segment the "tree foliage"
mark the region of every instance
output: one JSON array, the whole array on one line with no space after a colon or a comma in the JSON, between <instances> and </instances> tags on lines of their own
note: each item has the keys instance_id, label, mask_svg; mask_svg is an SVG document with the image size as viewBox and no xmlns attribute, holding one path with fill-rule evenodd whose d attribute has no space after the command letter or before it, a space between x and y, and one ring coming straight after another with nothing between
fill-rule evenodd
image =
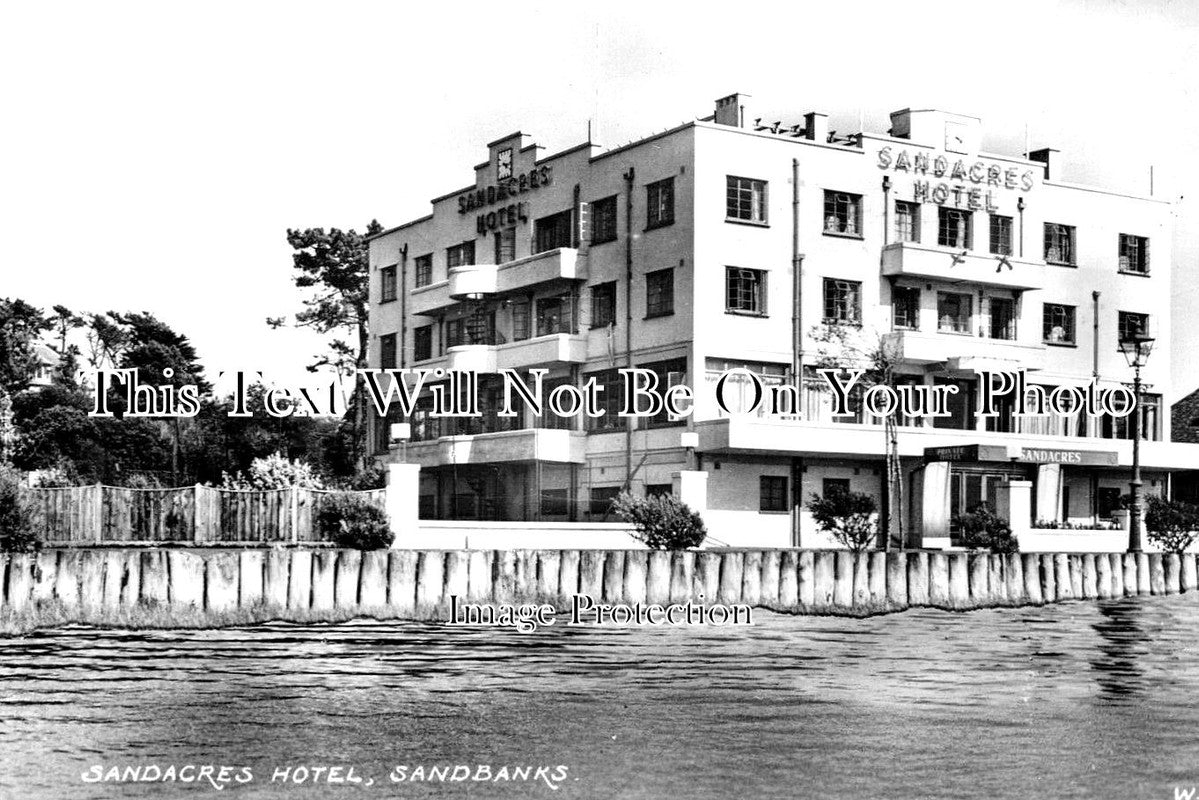
<instances>
[{"instance_id":1,"label":"tree foliage","mask_svg":"<svg viewBox=\"0 0 1199 800\"><path fill-rule=\"evenodd\" d=\"M988 504L984 502L967 511L954 517L953 524L959 529L962 545L970 549L985 549L995 553L1013 553L1019 551L1018 541L1012 533L1008 520L995 514Z\"/></svg>"},{"instance_id":2,"label":"tree foliage","mask_svg":"<svg viewBox=\"0 0 1199 800\"><path fill-rule=\"evenodd\" d=\"M1168 500L1156 495L1151 495L1146 498L1145 525L1148 531L1148 538L1167 552L1183 554L1199 535L1199 507L1185 502Z\"/></svg>"},{"instance_id":3,"label":"tree foliage","mask_svg":"<svg viewBox=\"0 0 1199 800\"><path fill-rule=\"evenodd\" d=\"M634 526L637 538L651 549L666 550L683 550L700 546L707 535L706 528L699 514L673 495L665 494L639 498L627 491L622 493L613 501L612 508L619 517Z\"/></svg>"},{"instance_id":4,"label":"tree foliage","mask_svg":"<svg viewBox=\"0 0 1199 800\"><path fill-rule=\"evenodd\" d=\"M265 458L255 459L246 472L223 476L222 488L244 490L273 490L293 488L318 489L324 488L324 482L310 465L298 460L289 460L277 452Z\"/></svg>"},{"instance_id":5,"label":"tree foliage","mask_svg":"<svg viewBox=\"0 0 1199 800\"><path fill-rule=\"evenodd\" d=\"M27 388L33 379L38 362L37 347L41 334L49 329L50 323L41 310L20 299L0 298L0 392L13 395Z\"/></svg>"},{"instance_id":6,"label":"tree foliage","mask_svg":"<svg viewBox=\"0 0 1199 800\"><path fill-rule=\"evenodd\" d=\"M394 539L387 513L376 504L361 495L345 492L328 496L323 502L317 516L317 526L324 539L332 541L339 547L362 550L384 549L390 547Z\"/></svg>"},{"instance_id":7,"label":"tree foliage","mask_svg":"<svg viewBox=\"0 0 1199 800\"><path fill-rule=\"evenodd\" d=\"M873 497L867 494L835 489L823 496L812 493L808 508L816 523L840 544L855 552L862 552L870 548L877 538L878 531L877 518L877 505Z\"/></svg>"}]
</instances>

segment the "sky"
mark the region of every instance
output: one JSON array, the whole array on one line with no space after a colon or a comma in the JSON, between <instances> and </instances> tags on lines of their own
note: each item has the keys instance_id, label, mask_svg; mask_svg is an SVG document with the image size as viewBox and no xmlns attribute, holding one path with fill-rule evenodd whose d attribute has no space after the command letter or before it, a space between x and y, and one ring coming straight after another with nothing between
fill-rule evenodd
<instances>
[{"instance_id":1,"label":"sky","mask_svg":"<svg viewBox=\"0 0 1199 800\"><path fill-rule=\"evenodd\" d=\"M834 129L886 131L890 110L932 106L983 118L985 151L1015 154L1047 145L1062 150L1064 179L1147 194L1152 165L1155 196L1179 201L1174 280L1174 396L1199 386L1199 327L1185 323L1199 308L1199 233L1189 189L1199 181L1199 4L1186 2L965 2L739 3L734 6L613 1L577 6L559 3L204 2L49 2L0 4L0 296L19 297L45 308L60 302L77 311L149 310L192 339L208 371L250 369L286 378L298 374L323 347L308 331L268 329L265 317L294 314L301 306L285 235L287 228L392 226L429 213L429 199L469 184L489 141L519 128L552 153L586 140L589 120L597 143L613 147L712 112L714 99L738 91L751 94L751 115L797 123L807 110L827 111Z\"/></svg>"}]
</instances>

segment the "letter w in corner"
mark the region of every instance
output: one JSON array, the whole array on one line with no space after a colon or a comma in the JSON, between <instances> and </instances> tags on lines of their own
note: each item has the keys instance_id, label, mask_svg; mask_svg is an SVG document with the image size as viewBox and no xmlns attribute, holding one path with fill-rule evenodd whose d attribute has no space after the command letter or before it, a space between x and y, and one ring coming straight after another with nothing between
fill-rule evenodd
<instances>
[{"instance_id":1,"label":"letter w in corner","mask_svg":"<svg viewBox=\"0 0 1199 800\"><path fill-rule=\"evenodd\" d=\"M1198 787L1193 786L1188 790L1176 786L1174 792L1175 800L1194 800Z\"/></svg>"},{"instance_id":2,"label":"letter w in corner","mask_svg":"<svg viewBox=\"0 0 1199 800\"><path fill-rule=\"evenodd\" d=\"M402 415L409 416L413 413L415 402L426 380L429 371L404 369L397 370L357 369L357 374L363 377L367 392L378 414L385 418L393 399L397 401ZM378 377L382 373L390 378L385 393L379 384ZM410 390L405 377L410 374L416 375L415 383Z\"/></svg>"}]
</instances>

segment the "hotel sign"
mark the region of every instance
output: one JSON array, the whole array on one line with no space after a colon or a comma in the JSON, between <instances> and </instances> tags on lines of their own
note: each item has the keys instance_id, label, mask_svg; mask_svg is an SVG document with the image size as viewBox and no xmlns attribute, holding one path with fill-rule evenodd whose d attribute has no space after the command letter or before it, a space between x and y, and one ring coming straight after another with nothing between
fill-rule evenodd
<instances>
[{"instance_id":1,"label":"hotel sign","mask_svg":"<svg viewBox=\"0 0 1199 800\"><path fill-rule=\"evenodd\" d=\"M888 145L878 150L877 163L881 170L910 175L914 178L913 187L914 201L945 205L952 199L952 206L974 210L997 211L993 189L1031 191L1035 185L1034 171L980 160L951 159L945 155L894 148Z\"/></svg>"},{"instance_id":2,"label":"hotel sign","mask_svg":"<svg viewBox=\"0 0 1199 800\"><path fill-rule=\"evenodd\" d=\"M925 448L924 459L929 462L1009 462L1041 464L1057 464L1077 466L1118 466L1118 454L1113 451L1100 451L1048 448L1022 447L1019 451L1019 456L1011 458L1007 447L998 445L987 445L974 444L967 445Z\"/></svg>"}]
</instances>

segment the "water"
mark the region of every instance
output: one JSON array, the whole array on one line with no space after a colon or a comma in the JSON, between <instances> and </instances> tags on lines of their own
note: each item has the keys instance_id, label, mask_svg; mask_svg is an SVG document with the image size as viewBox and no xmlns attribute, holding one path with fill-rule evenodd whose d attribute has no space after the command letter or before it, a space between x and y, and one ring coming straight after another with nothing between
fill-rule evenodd
<instances>
[{"instance_id":1,"label":"water","mask_svg":"<svg viewBox=\"0 0 1199 800\"><path fill-rule=\"evenodd\" d=\"M229 785L219 796L255 797L862 798L1168 798L1199 783L1199 595L1189 595L958 613L921 610L863 620L758 614L751 628L544 629L532 635L435 625L362 622L332 626L271 625L218 631L127 632L73 627L0 642L0 796L7 798L199 797L217 794L209 783L84 783L81 778L92 765L228 765L250 769L253 782ZM395 765L568 765L568 774L554 792L544 782L391 783ZM352 764L360 784L272 784L274 768Z\"/></svg>"}]
</instances>

